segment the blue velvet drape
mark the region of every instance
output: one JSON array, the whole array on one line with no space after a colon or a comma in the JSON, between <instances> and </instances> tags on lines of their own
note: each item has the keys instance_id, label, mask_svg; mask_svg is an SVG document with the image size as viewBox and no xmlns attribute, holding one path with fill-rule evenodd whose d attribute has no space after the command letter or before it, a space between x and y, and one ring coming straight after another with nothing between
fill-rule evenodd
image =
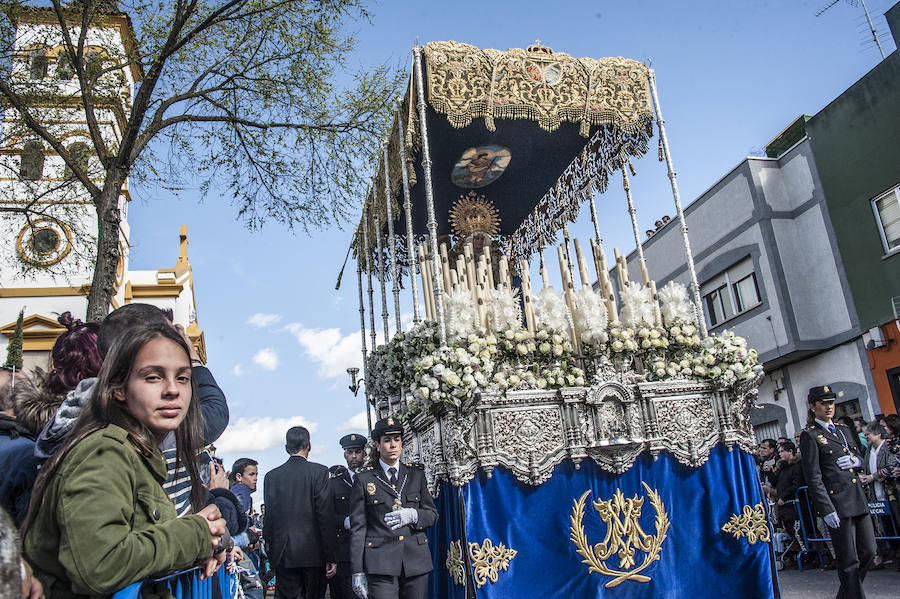
<instances>
[{"instance_id":1,"label":"blue velvet drape","mask_svg":"<svg viewBox=\"0 0 900 599\"><path fill-rule=\"evenodd\" d=\"M430 596L439 599L463 599L466 587L453 583L445 565L449 542L466 537L467 542L481 544L487 539L517 551L505 571L498 571L497 582L488 582L476 590L478 598L495 599L510 597L625 598L687 598L727 596L731 599L778 598L770 543L759 541L753 544L721 531L723 525L746 507L763 503L752 456L737 449L716 446L706 464L696 469L685 467L665 452L657 458L644 454L622 475L609 474L587 458L578 470L570 460L558 466L549 480L536 488L520 483L504 468L496 468L491 479L482 473L459 490L444 483L437 503L441 518L430 535L435 561ZM591 502L611 499L618 488L626 498L644 498L639 522L645 534L656 535L655 512L642 482L659 493L670 523L658 560L640 573L650 578L649 583L627 580L612 588L604 587L613 578L589 571L569 537L573 502L589 489L582 521L589 544L603 542L607 529ZM606 565L619 570L617 555L606 560ZM634 562L640 566L645 554L638 549ZM466 527L461 526L460 499Z\"/></svg>"}]
</instances>

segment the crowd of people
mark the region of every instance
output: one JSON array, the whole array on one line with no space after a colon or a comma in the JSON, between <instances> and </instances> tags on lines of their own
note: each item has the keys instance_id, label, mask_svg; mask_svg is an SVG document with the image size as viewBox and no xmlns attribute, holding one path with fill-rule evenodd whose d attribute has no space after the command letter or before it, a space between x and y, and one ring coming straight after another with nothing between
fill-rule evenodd
<instances>
[{"instance_id":1,"label":"crowd of people","mask_svg":"<svg viewBox=\"0 0 900 599\"><path fill-rule=\"evenodd\" d=\"M353 433L341 439L347 464L330 469L307 460L311 442L306 428L293 427L286 434L287 463L266 474L265 501L257 514L252 501L260 473L256 459L238 458L229 471L215 455L214 443L228 426L229 412L225 396L182 328L172 323L172 313L147 304L128 304L110 313L101 323L81 323L66 313L59 318L67 330L56 340L46 369L0 369L0 555L15 562L0 561L0 596L33 599L108 596L130 585L196 567L205 579L224 566L240 580L235 596L262 599L273 581L277 597L321 599L329 586L331 598L422 598L432 566L425 530L438 519L420 467L400 463L402 425L389 417L374 425L370 463L364 464L367 436Z\"/></svg>"},{"instance_id":2,"label":"crowd of people","mask_svg":"<svg viewBox=\"0 0 900 599\"><path fill-rule=\"evenodd\" d=\"M816 567L815 553L821 555L824 569L838 569L843 596L856 597L867 571L892 565L900 570L900 544L890 541L875 542L875 537L897 536L900 529L900 416L879 414L869 423L860 418L834 417L836 395L827 385L810 389L808 426L796 432L793 441L785 437L760 440L755 453L762 488L768 500L777 531L787 536L782 559L783 567L797 567L801 551L813 551L806 554L810 559L803 567ZM813 542L807 547L803 539L816 538L831 540ZM870 516L870 505L879 507L876 516ZM803 487L806 493L797 493Z\"/></svg>"}]
</instances>

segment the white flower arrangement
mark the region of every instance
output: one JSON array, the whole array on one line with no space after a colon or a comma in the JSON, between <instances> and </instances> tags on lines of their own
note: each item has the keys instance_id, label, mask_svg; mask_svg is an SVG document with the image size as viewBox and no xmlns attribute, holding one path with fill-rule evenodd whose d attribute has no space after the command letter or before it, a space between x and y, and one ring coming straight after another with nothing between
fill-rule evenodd
<instances>
[{"instance_id":1,"label":"white flower arrangement","mask_svg":"<svg viewBox=\"0 0 900 599\"><path fill-rule=\"evenodd\" d=\"M664 324L669 327L681 323L687 323L696 324L696 315L693 303L688 300L688 295L686 287L671 280L667 285L658 290L658 296L660 303L660 309Z\"/></svg>"},{"instance_id":2,"label":"white flower arrangement","mask_svg":"<svg viewBox=\"0 0 900 599\"><path fill-rule=\"evenodd\" d=\"M628 282L620 292L620 297L622 301L621 320L624 325L631 328L651 327L656 325L656 313L651 289L636 282Z\"/></svg>"},{"instance_id":3,"label":"white flower arrangement","mask_svg":"<svg viewBox=\"0 0 900 599\"><path fill-rule=\"evenodd\" d=\"M478 388L483 388L488 385L494 369L493 361L472 353L463 347L442 347L414 362L414 374L410 389L414 399L427 409L442 402L458 406Z\"/></svg>"},{"instance_id":4,"label":"white flower arrangement","mask_svg":"<svg viewBox=\"0 0 900 599\"><path fill-rule=\"evenodd\" d=\"M678 346L678 351L668 356L656 356L650 363L648 377L652 380L663 380L675 378L682 378L712 381L718 388L727 388L755 381L762 374L762 367L759 363L757 351L747 348L746 340L730 331L712 335L700 342L696 335L689 335L691 346Z\"/></svg>"},{"instance_id":5,"label":"white flower arrangement","mask_svg":"<svg viewBox=\"0 0 900 599\"><path fill-rule=\"evenodd\" d=\"M562 295L556 293L552 286L548 286L543 288L537 297L535 305L537 323L538 327L560 332L568 330L570 325L568 309Z\"/></svg>"},{"instance_id":6,"label":"white flower arrangement","mask_svg":"<svg viewBox=\"0 0 900 599\"><path fill-rule=\"evenodd\" d=\"M476 306L470 291L460 289L444 293L445 313L445 318L447 335L452 338L465 337L475 330Z\"/></svg>"},{"instance_id":7,"label":"white flower arrangement","mask_svg":"<svg viewBox=\"0 0 900 599\"><path fill-rule=\"evenodd\" d=\"M517 288L510 291L503 289L495 289L491 291L488 315L488 325L491 330L497 332L512 328L520 327L522 317L519 298L519 291Z\"/></svg>"},{"instance_id":8,"label":"white flower arrangement","mask_svg":"<svg viewBox=\"0 0 900 599\"><path fill-rule=\"evenodd\" d=\"M591 351L592 353L598 350L608 341L609 337L607 330L608 318L607 309L603 297L588 286L584 286L575 292L575 303L574 326L586 352Z\"/></svg>"}]
</instances>

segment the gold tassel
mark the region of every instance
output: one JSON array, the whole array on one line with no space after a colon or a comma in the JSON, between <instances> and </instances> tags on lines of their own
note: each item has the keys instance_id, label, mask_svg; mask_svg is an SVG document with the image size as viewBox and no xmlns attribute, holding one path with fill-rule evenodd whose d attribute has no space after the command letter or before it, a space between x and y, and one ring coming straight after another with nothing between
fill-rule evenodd
<instances>
[{"instance_id":1,"label":"gold tassel","mask_svg":"<svg viewBox=\"0 0 900 599\"><path fill-rule=\"evenodd\" d=\"M484 118L486 127L488 131L492 132L496 131L496 128L493 116L492 114L487 114Z\"/></svg>"}]
</instances>

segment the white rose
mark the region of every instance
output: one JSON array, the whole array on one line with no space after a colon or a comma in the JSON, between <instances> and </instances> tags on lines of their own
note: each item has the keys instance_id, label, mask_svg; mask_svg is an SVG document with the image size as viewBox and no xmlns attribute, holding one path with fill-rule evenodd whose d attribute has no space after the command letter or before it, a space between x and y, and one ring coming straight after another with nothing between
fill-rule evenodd
<instances>
[{"instance_id":1,"label":"white rose","mask_svg":"<svg viewBox=\"0 0 900 599\"><path fill-rule=\"evenodd\" d=\"M427 387L423 386L418 388L417 393L418 396L424 399L428 399L430 394L430 389Z\"/></svg>"},{"instance_id":2,"label":"white rose","mask_svg":"<svg viewBox=\"0 0 900 599\"><path fill-rule=\"evenodd\" d=\"M617 339L617 340L613 341L612 345L612 349L616 352L621 352L623 351L625 346L623 342Z\"/></svg>"},{"instance_id":3,"label":"white rose","mask_svg":"<svg viewBox=\"0 0 900 599\"><path fill-rule=\"evenodd\" d=\"M541 389L545 389L547 386L547 380L542 377L541 377L536 380L536 386Z\"/></svg>"},{"instance_id":4,"label":"white rose","mask_svg":"<svg viewBox=\"0 0 900 599\"><path fill-rule=\"evenodd\" d=\"M514 374L513 374L509 376L508 381L511 386L516 386L520 384L521 383L521 379L518 375Z\"/></svg>"},{"instance_id":5,"label":"white rose","mask_svg":"<svg viewBox=\"0 0 900 599\"><path fill-rule=\"evenodd\" d=\"M529 352L528 351L527 345L523 343L519 343L516 347L517 353L521 355L525 355Z\"/></svg>"},{"instance_id":6,"label":"white rose","mask_svg":"<svg viewBox=\"0 0 900 599\"><path fill-rule=\"evenodd\" d=\"M550 353L551 349L551 345L550 344L546 342L542 342L538 347L538 349L541 353L545 354Z\"/></svg>"}]
</instances>

